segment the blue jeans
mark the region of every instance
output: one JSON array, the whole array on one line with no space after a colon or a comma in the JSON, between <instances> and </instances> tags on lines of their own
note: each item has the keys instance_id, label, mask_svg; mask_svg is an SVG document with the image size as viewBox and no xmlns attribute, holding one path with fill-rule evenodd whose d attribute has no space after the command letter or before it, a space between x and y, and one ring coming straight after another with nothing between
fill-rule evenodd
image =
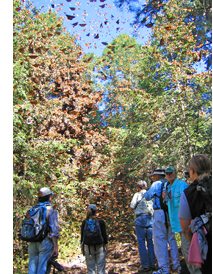
<instances>
[{"instance_id":1,"label":"blue jeans","mask_svg":"<svg viewBox=\"0 0 213 274\"><path fill-rule=\"evenodd\" d=\"M28 274L46 274L50 273L51 269L51 267L50 265L47 270L47 266L47 262L49 259L54 248L52 240L47 237L41 242L30 242L28 248L29 255Z\"/></svg>"},{"instance_id":2,"label":"blue jeans","mask_svg":"<svg viewBox=\"0 0 213 274\"><path fill-rule=\"evenodd\" d=\"M154 247L152 239L152 229L153 217L151 216L147 216L143 215L138 217L135 221L136 235L137 233L138 248L142 267L149 267L155 265L155 260ZM146 241L147 243L148 253L146 247L145 242Z\"/></svg>"}]
</instances>

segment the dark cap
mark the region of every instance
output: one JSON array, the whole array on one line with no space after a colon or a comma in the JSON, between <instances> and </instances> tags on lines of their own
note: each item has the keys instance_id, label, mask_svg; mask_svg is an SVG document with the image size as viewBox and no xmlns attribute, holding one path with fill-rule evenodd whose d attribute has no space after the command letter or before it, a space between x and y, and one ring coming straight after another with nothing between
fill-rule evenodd
<instances>
[{"instance_id":1,"label":"dark cap","mask_svg":"<svg viewBox=\"0 0 213 274\"><path fill-rule=\"evenodd\" d=\"M92 209L90 210L96 211L97 209L95 204L90 204L88 207L88 209Z\"/></svg>"},{"instance_id":2,"label":"dark cap","mask_svg":"<svg viewBox=\"0 0 213 274\"><path fill-rule=\"evenodd\" d=\"M155 169L153 174L152 174L149 176L158 175L165 176L165 169L160 168L156 168L158 169Z\"/></svg>"},{"instance_id":3,"label":"dark cap","mask_svg":"<svg viewBox=\"0 0 213 274\"><path fill-rule=\"evenodd\" d=\"M170 172L175 172L173 171L177 172L176 171L175 167L171 166L170 166L166 168L165 173Z\"/></svg>"}]
</instances>

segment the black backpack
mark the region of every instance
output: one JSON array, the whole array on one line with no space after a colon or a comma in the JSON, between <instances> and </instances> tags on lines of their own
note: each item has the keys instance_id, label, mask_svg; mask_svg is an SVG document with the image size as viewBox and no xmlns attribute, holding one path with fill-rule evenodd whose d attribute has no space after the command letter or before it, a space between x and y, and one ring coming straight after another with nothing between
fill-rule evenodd
<instances>
[{"instance_id":1,"label":"black backpack","mask_svg":"<svg viewBox=\"0 0 213 274\"><path fill-rule=\"evenodd\" d=\"M90 245L96 245L104 243L101 231L100 225L98 219L97 219L94 221L90 219L88 222L87 219L84 227L83 236L83 244Z\"/></svg>"},{"instance_id":2,"label":"black backpack","mask_svg":"<svg viewBox=\"0 0 213 274\"><path fill-rule=\"evenodd\" d=\"M208 231L212 231L212 177L208 177L210 178L202 180L198 183L197 187L197 191L199 191L200 192L204 202L205 206L205 214L203 214L200 216L207 230Z\"/></svg>"}]
</instances>

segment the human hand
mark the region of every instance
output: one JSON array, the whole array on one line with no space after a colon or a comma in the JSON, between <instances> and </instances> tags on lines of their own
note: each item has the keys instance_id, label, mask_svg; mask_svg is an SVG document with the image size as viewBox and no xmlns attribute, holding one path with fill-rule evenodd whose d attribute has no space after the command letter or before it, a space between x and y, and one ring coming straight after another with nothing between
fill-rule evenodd
<instances>
[{"instance_id":1,"label":"human hand","mask_svg":"<svg viewBox=\"0 0 213 274\"><path fill-rule=\"evenodd\" d=\"M165 191L162 192L162 196L163 200L167 195L167 192Z\"/></svg>"},{"instance_id":2,"label":"human hand","mask_svg":"<svg viewBox=\"0 0 213 274\"><path fill-rule=\"evenodd\" d=\"M58 256L58 249L59 248L55 247L51 255L52 256L55 258L59 257Z\"/></svg>"}]
</instances>

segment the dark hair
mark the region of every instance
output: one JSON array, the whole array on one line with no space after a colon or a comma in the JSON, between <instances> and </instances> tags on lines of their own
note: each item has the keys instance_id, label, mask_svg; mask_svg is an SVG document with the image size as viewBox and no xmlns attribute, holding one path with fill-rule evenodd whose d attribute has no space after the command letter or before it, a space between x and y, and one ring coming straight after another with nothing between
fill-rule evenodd
<instances>
[{"instance_id":1,"label":"dark hair","mask_svg":"<svg viewBox=\"0 0 213 274\"><path fill-rule=\"evenodd\" d=\"M40 203L49 201L49 198L51 195L52 194L44 196L38 198L38 199Z\"/></svg>"},{"instance_id":2,"label":"dark hair","mask_svg":"<svg viewBox=\"0 0 213 274\"><path fill-rule=\"evenodd\" d=\"M211 165L210 161L208 157L204 155L195 155L197 156L193 156L190 160L188 166L196 172L198 176L197 180L200 181L204 179L208 179L211 174Z\"/></svg>"},{"instance_id":3,"label":"dark hair","mask_svg":"<svg viewBox=\"0 0 213 274\"><path fill-rule=\"evenodd\" d=\"M96 210L88 209L87 208L86 220L89 220L91 217L96 215Z\"/></svg>"}]
</instances>

